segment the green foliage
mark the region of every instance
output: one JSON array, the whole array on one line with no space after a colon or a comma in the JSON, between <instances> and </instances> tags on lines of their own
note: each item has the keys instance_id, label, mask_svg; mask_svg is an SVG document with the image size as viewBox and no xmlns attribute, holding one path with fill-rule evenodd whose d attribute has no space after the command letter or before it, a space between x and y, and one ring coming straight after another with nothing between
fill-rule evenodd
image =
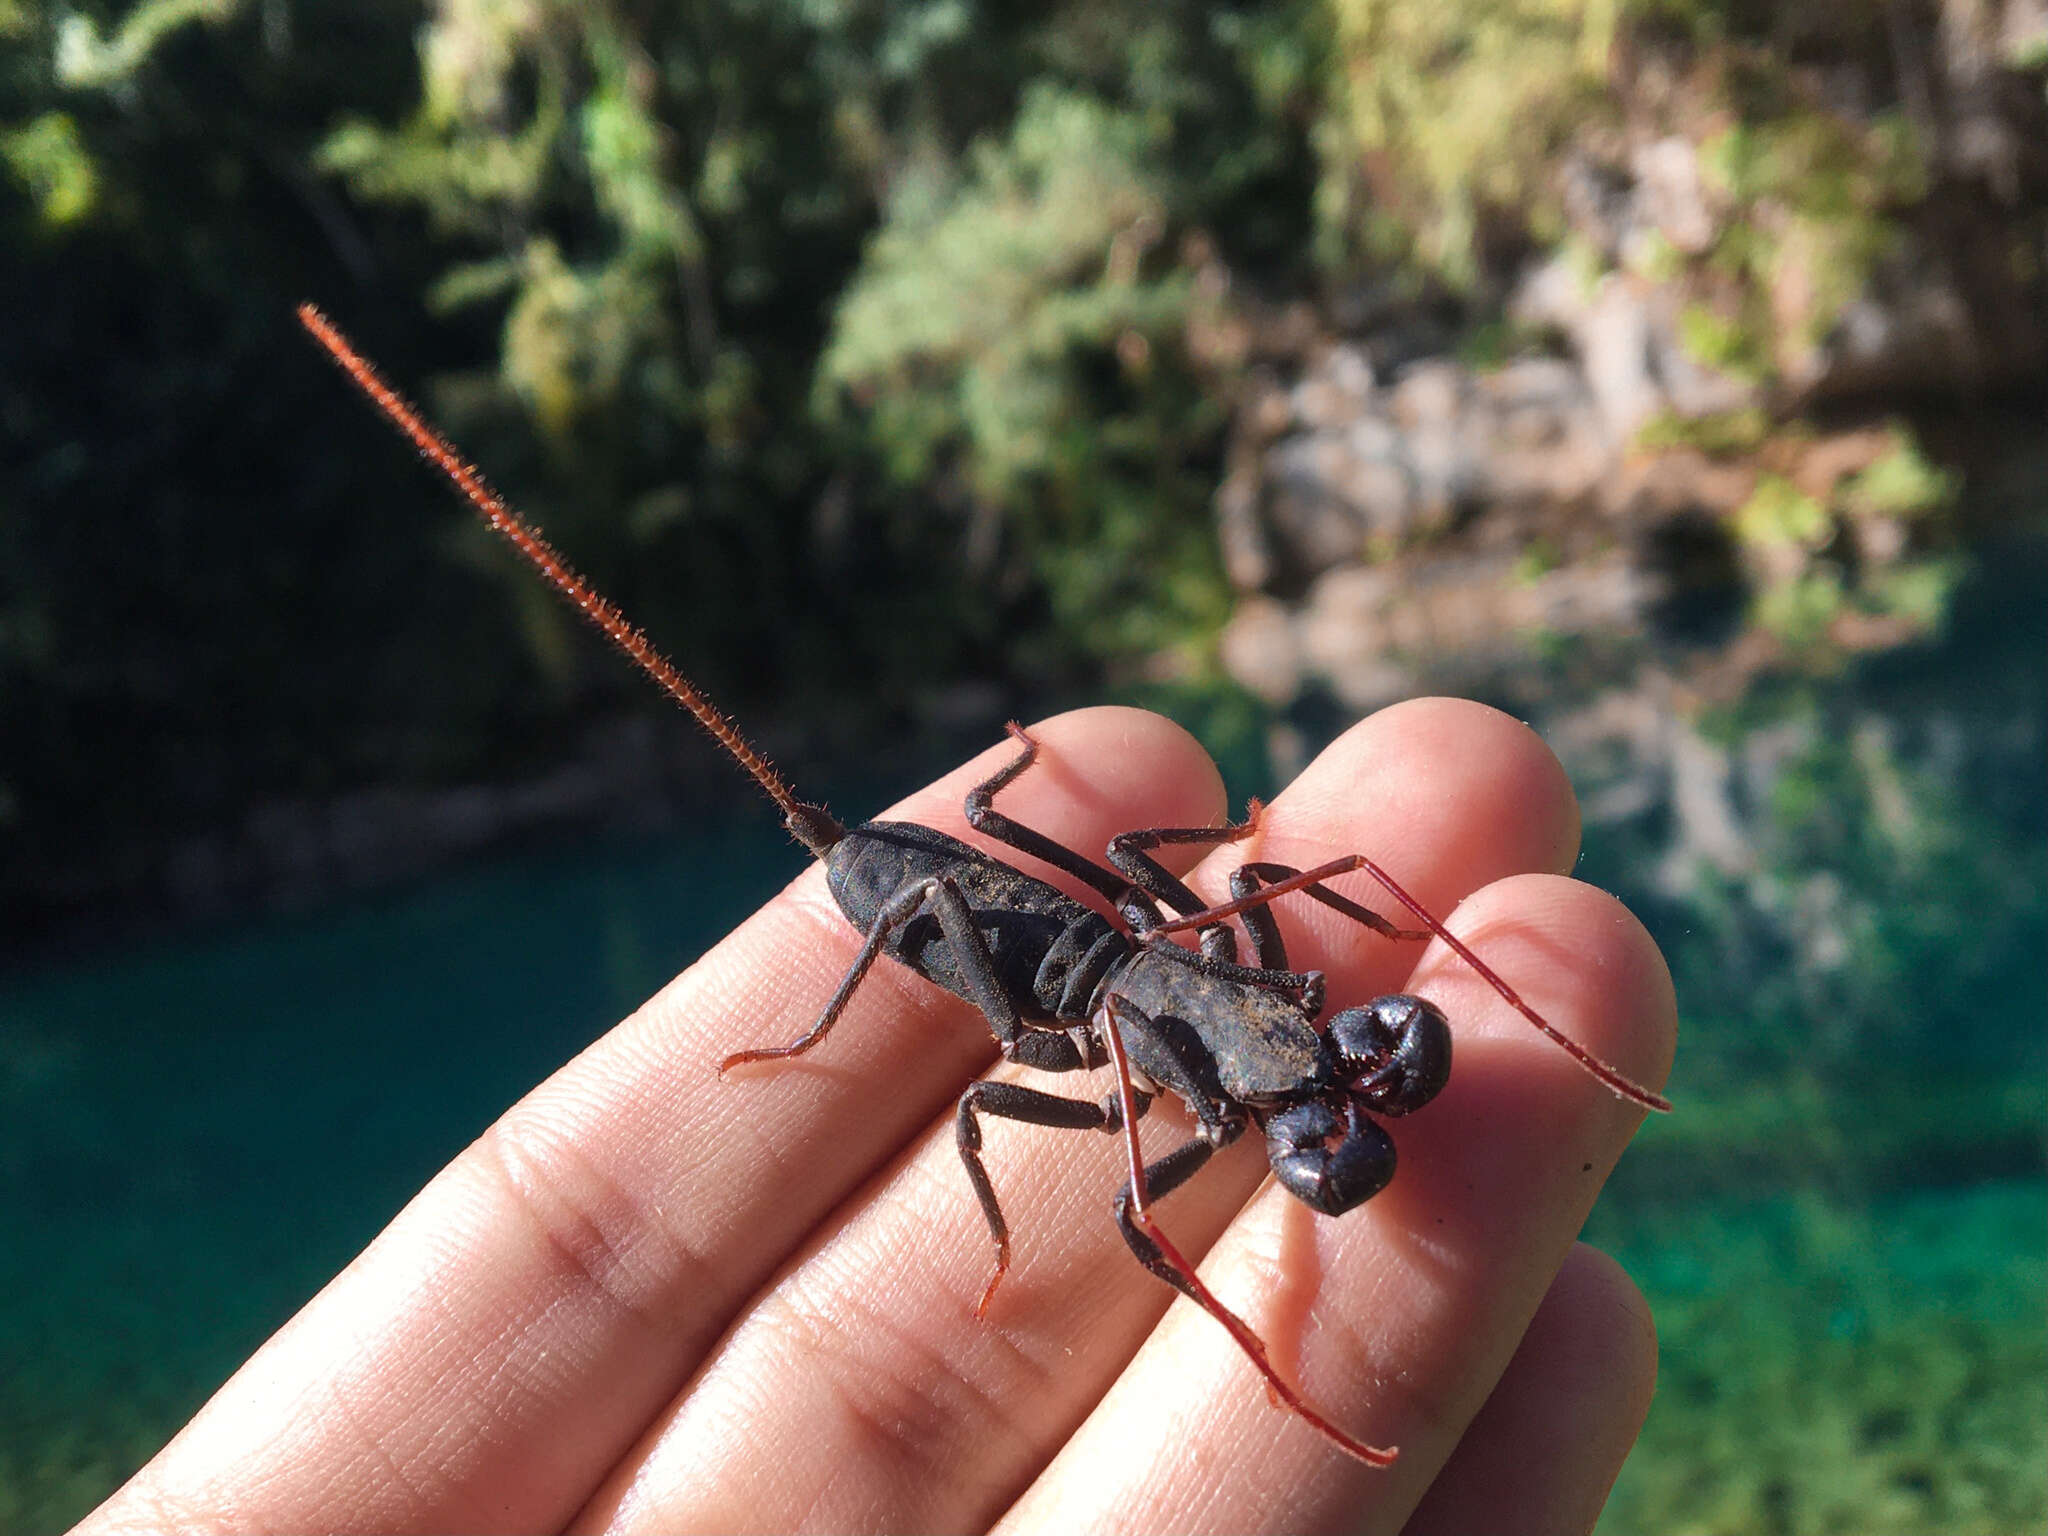
<instances>
[{"instance_id":1,"label":"green foliage","mask_svg":"<svg viewBox=\"0 0 2048 1536\"><path fill-rule=\"evenodd\" d=\"M1885 43L1874 12L1771 20L1722 0L1462 0L1438 12L1376 0L1149 0L985 13L956 0L831 0L798 6L584 7L561 0L482 0L419 11L414 0L151 0L96 6L10 0L0 10L0 218L21 266L18 362L0 394L13 440L0 577L0 685L30 747L0 770L0 812L64 845L66 825L212 819L266 785L312 792L400 773L444 778L547 749L618 675L569 643L569 624L488 541L389 456L287 328L293 301L320 296L601 584L743 713L762 695L798 715L861 685L895 701L968 672L1043 686L1150 670L1198 676L1228 603L1209 506L1232 376L1255 329L1240 295L1293 296L1377 262L1375 292L1413 296L1446 279L1469 287L1461 355L1498 361L1527 341L1487 308L1505 275L1560 241L1591 283L1619 258L1560 222L1560 156L1604 153L1611 95L1648 43L1679 72L1686 133L1719 121L1704 154L1723 238L1704 254L1651 245L1624 259L1689 291L1688 336L1719 365L1765 378L1823 327L1926 181L1910 134L1895 120L1854 127L1806 92L1807 65ZM1833 542L1785 526L1795 502L1745 515L1811 557L1763 618L1824 648L1842 612L1928 619L1943 603L1945 567L1857 569L1853 546L1910 517L1914 544L1932 543L1946 482L1909 443L1825 499ZM136 732L128 757L203 755L132 793L80 759L111 698ZM1686 429L1709 452L1746 452L1757 422L1742 415ZM1817 277L1782 326L1775 303L1797 272Z\"/></svg>"},{"instance_id":2,"label":"green foliage","mask_svg":"<svg viewBox=\"0 0 2048 1536\"><path fill-rule=\"evenodd\" d=\"M1734 123L1699 146L1699 166L1710 187L1737 204L1782 198L1805 217L1852 219L1880 207L1911 201L1926 193L1926 169L1910 126L1895 115L1881 115L1867 130L1859 130L1838 117L1783 100L1780 116ZM1773 76L1742 83L1756 95L1778 98L1786 87Z\"/></svg>"},{"instance_id":3,"label":"green foliage","mask_svg":"<svg viewBox=\"0 0 2048 1536\"><path fill-rule=\"evenodd\" d=\"M1940 630L1963 565L1943 538L1937 514L1956 498L1961 477L1930 462L1907 425L1894 423L1882 452L1859 471L1839 476L1821 496L1807 494L1782 474L1762 473L1750 497L1730 516L1727 526L1749 555L1755 586L1751 617L1759 628L1780 640L1792 657L1809 665L1832 666L1841 660L1835 641L1838 621L1851 614L1905 625L1920 635ZM1652 440L1688 442L1696 425L1707 441L1728 441L1739 428L1713 423L1652 425ZM1751 452L1797 451L1804 431L1796 424L1755 442ZM1875 560L1862 557L1858 524L1892 524L1863 531L1877 533L1887 551Z\"/></svg>"},{"instance_id":4,"label":"green foliage","mask_svg":"<svg viewBox=\"0 0 2048 1536\"><path fill-rule=\"evenodd\" d=\"M0 399L13 439L0 535L0 687L12 722L0 813L37 830L4 878L34 881L65 847L89 863L143 829L212 824L263 792L318 793L366 781L488 773L554 751L601 688L637 688L572 640L566 618L368 424L289 326L294 301L319 297L584 568L740 711L765 694L797 716L862 688L891 706L966 673L1046 683L1162 649L1197 656L1226 599L1204 515L1223 410L1181 338L1196 301L1182 239L1217 248L1235 270L1291 280L1305 270L1311 178L1304 147L1320 59L1309 3L1245 7L1145 3L984 16L953 0L619 10L545 0L432 7L422 28L415 0L308 0L289 6L159 0L99 8L14 0L0 11L0 209L25 306ZM978 186L993 216L1004 156L1035 200L1049 188L1083 228L1027 220L1003 235L1045 242L1004 256L1030 289L1005 301L964 268L949 304L993 302L1022 332L939 359L830 421L812 413L842 304L879 289L862 257ZM128 784L116 765L170 758L184 765ZM1074 111L1108 131L1106 146L1074 130Z\"/></svg>"},{"instance_id":5,"label":"green foliage","mask_svg":"<svg viewBox=\"0 0 2048 1536\"><path fill-rule=\"evenodd\" d=\"M58 15L53 64L58 78L67 87L79 89L103 88L129 81L168 35L194 22L226 22L242 10L242 0L140 0L121 21L110 39L103 39L93 18L80 12L65 10Z\"/></svg>"},{"instance_id":6,"label":"green foliage","mask_svg":"<svg viewBox=\"0 0 2048 1536\"><path fill-rule=\"evenodd\" d=\"M712 23L545 4L441 12L424 38L421 107L396 129L358 120L336 131L322 158L364 197L420 206L452 249L471 246L432 290L443 305L506 305L500 387L545 433L548 480L614 510L564 536L652 556L620 568L688 579L682 591L620 594L638 612L674 611L726 654L783 653L806 676L888 672L962 648L909 643L910 633L992 640L1027 670L1180 643L1220 622L1224 590L1191 512L1204 498L1189 461L1213 440L1220 412L1197 385L1178 341L1190 288L1161 241L1211 216L1228 222L1249 260L1301 245L1274 223L1271 187L1294 161L1286 117L1308 71L1288 13L1106 7L1002 30L940 1L772 10L734 3ZM855 541L910 570L872 604L843 554ZM810 550L809 500L821 494L843 509L837 550ZM779 581L793 586L780 604L740 601ZM848 453L864 452L877 478L849 476Z\"/></svg>"},{"instance_id":7,"label":"green foliage","mask_svg":"<svg viewBox=\"0 0 2048 1536\"><path fill-rule=\"evenodd\" d=\"M2042 1322L2044 1189L2038 1180L1977 1185L1879 1202L1803 1193L1702 1204L1636 1206L1603 1201L1586 1235L1623 1261L1651 1300L1660 1333L1658 1397L1597 1529L1603 1532L1738 1536L1765 1530L1803 1536L1850 1531L1876 1536L1993 1536L2039 1528L2048 1511L2039 1445L2048 1425L2040 1383L2048 1364L2048 1327Z\"/></svg>"},{"instance_id":8,"label":"green foliage","mask_svg":"<svg viewBox=\"0 0 2048 1536\"><path fill-rule=\"evenodd\" d=\"M1393 0L1326 0L1332 40L1326 113L1318 142L1326 170L1319 198L1326 259L1344 265L1355 252L1410 262L1462 288L1479 276L1481 225L1488 217L1552 226L1551 156L1569 131L1602 113L1600 93L1619 8L1596 0L1457 0L1424 7Z\"/></svg>"},{"instance_id":9,"label":"green foliage","mask_svg":"<svg viewBox=\"0 0 2048 1536\"><path fill-rule=\"evenodd\" d=\"M1953 552L1946 555L1913 560L1882 571L1863 582L1863 602L1869 612L1905 619L1921 634L1934 634L1948 621L1955 592L1967 574L1969 560L1965 555Z\"/></svg>"},{"instance_id":10,"label":"green foliage","mask_svg":"<svg viewBox=\"0 0 2048 1536\"><path fill-rule=\"evenodd\" d=\"M98 196L99 174L82 141L75 121L66 113L50 111L17 128L0 129L0 160L35 199L42 223L57 229L89 217Z\"/></svg>"},{"instance_id":11,"label":"green foliage","mask_svg":"<svg viewBox=\"0 0 2048 1536\"><path fill-rule=\"evenodd\" d=\"M1532 539L1517 557L1512 570L1512 579L1519 585L1532 585L1564 564L1564 554L1553 539L1542 536Z\"/></svg>"},{"instance_id":12,"label":"green foliage","mask_svg":"<svg viewBox=\"0 0 2048 1536\"><path fill-rule=\"evenodd\" d=\"M1959 490L1960 478L1954 471L1942 469L1927 458L1909 428L1894 425L1889 446L1882 455L1840 487L1839 500L1845 511L1854 516L1918 517L1951 504Z\"/></svg>"},{"instance_id":13,"label":"green foliage","mask_svg":"<svg viewBox=\"0 0 2048 1536\"><path fill-rule=\"evenodd\" d=\"M1794 67L1787 39L1796 34L1807 58L1875 69L1888 47L1876 13L1863 7L1805 11L1784 20L1721 0L1467 0L1426 8L1383 0L1325 0L1327 43L1317 144L1324 171L1317 202L1323 265L1339 271L1393 264L1410 278L1468 291L1508 282L1529 247L1550 248L1569 237L1559 196L1562 152L1599 159L1613 142L1617 104L1633 101L1625 74L1644 55L1684 72L1684 84L1633 102L1635 114L1679 115L1664 131L1697 135L1716 118L1725 125L1699 142L1699 168L1716 230L1709 249L1688 255L1657 230L1598 263L1693 292L1679 325L1685 345L1700 361L1748 382L1801 374L1841 313L1900 239L1900 216L1927 196L1930 169L1909 119L1896 110L1858 121L1821 99L1805 66Z\"/></svg>"},{"instance_id":14,"label":"green foliage","mask_svg":"<svg viewBox=\"0 0 2048 1536\"><path fill-rule=\"evenodd\" d=\"M1680 314L1677 328L1680 341L1692 358L1738 379L1755 382L1768 377L1772 361L1766 344L1767 330L1754 314L1732 317L1700 302L1689 303Z\"/></svg>"},{"instance_id":15,"label":"green foliage","mask_svg":"<svg viewBox=\"0 0 2048 1536\"><path fill-rule=\"evenodd\" d=\"M1885 114L1863 127L1800 99L1781 76L1764 67L1762 80L1737 77L1736 90L1750 97L1750 114L1699 146L1701 176L1731 212L1705 263L1736 284L1743 338L1699 347L1710 338L1689 332L1686 339L1703 361L1723 367L1717 351L1743 360L1730 370L1742 373L1762 359L1765 374L1793 366L1824 340L1844 307L1863 290L1876 265L1899 241L1896 212L1920 200L1927 191L1927 171L1917 137L1903 114Z\"/></svg>"},{"instance_id":16,"label":"green foliage","mask_svg":"<svg viewBox=\"0 0 2048 1536\"><path fill-rule=\"evenodd\" d=\"M1776 425L1767 411L1754 406L1731 411L1718 412L1696 417L1682 417L1668 411L1660 412L1637 431L1636 446L1647 451L1692 447L1711 456L1730 457L1750 453L1762 447L1776 431Z\"/></svg>"},{"instance_id":17,"label":"green foliage","mask_svg":"<svg viewBox=\"0 0 2048 1536\"><path fill-rule=\"evenodd\" d=\"M1147 169L1160 147L1143 120L1085 98L1043 87L1027 94L1008 142L978 146L957 185L906 184L845 300L820 368L822 411L840 420L848 402L868 402L861 424L892 477L909 489L956 475L965 486L966 515L998 519L1044 580L1061 633L1104 653L1129 653L1166 643L1194 624L1219 625L1228 605L1208 526L1206 482L1184 463L1221 420L1204 407L1180 339L1193 299L1190 275L1157 253L1168 229L1161 178Z\"/></svg>"},{"instance_id":18,"label":"green foliage","mask_svg":"<svg viewBox=\"0 0 2048 1536\"><path fill-rule=\"evenodd\" d=\"M1835 571L1822 569L1765 585L1756 593L1752 606L1752 619L1759 628L1781 640L1793 652L1817 656L1832 627L1846 605L1842 579Z\"/></svg>"},{"instance_id":19,"label":"green foliage","mask_svg":"<svg viewBox=\"0 0 2048 1536\"><path fill-rule=\"evenodd\" d=\"M838 392L875 401L877 439L888 447L891 473L913 484L939 471L944 452L965 440L976 493L999 502L1021 495L1021 482L1052 467L1063 420L1074 416L1077 352L1109 357L1125 336L1127 353L1168 341L1185 316L1187 283L1176 275L1149 279L1139 270L1163 235L1165 206L1158 185L1140 168L1148 147L1142 122L1080 98L1041 88L1028 95L1008 144L979 146L965 184L956 189L909 181L841 306L820 370L826 412L836 412Z\"/></svg>"},{"instance_id":20,"label":"green foliage","mask_svg":"<svg viewBox=\"0 0 2048 1536\"><path fill-rule=\"evenodd\" d=\"M1756 489L1746 503L1735 512L1731 521L1737 537L1746 543L1766 548L1785 546L1816 547L1832 537L1832 522L1825 506L1801 492L1782 476L1768 473L1760 478Z\"/></svg>"}]
</instances>

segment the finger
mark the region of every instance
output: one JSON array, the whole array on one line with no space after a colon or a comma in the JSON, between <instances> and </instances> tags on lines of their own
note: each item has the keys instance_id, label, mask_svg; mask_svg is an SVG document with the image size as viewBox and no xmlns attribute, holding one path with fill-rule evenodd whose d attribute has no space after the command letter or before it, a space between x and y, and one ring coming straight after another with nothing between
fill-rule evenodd
<instances>
[{"instance_id":1,"label":"finger","mask_svg":"<svg viewBox=\"0 0 2048 1536\"><path fill-rule=\"evenodd\" d=\"M1656 1375L1657 1338L1646 1299L1614 1260L1582 1243L1574 1245L1503 1374L1404 1530L1404 1536L1460 1536L1473 1532L1539 1536L1591 1531L1649 1409Z\"/></svg>"},{"instance_id":2,"label":"finger","mask_svg":"<svg viewBox=\"0 0 2048 1536\"><path fill-rule=\"evenodd\" d=\"M1505 1366L1641 1112L1583 1072L1438 943L1425 955L1409 986L1442 1005L1457 1031L1457 1062L1441 1098L1393 1127L1402 1167L1384 1193L1342 1220L1322 1219L1269 1185L1210 1252L1204 1278L1264 1336L1278 1365L1332 1421L1373 1444L1401 1447L1396 1465L1379 1471L1342 1457L1293 1416L1269 1407L1250 1368L1215 1323L1190 1306L1176 1306L1076 1437L1002 1524L1010 1530L1088 1526L1139 1530L1400 1529ZM1649 937L1611 897L1566 879L1529 875L1496 882L1462 904L1451 925L1553 1021L1637 1080L1662 1081L1676 1023L1669 978ZM1257 1477L1217 1475L1235 1467L1257 1467Z\"/></svg>"},{"instance_id":3,"label":"finger","mask_svg":"<svg viewBox=\"0 0 2048 1536\"><path fill-rule=\"evenodd\" d=\"M433 1181L355 1262L257 1355L166 1450L98 1513L94 1527L225 1524L295 1528L476 1529L559 1528L688 1375L729 1317L812 1225L921 1128L991 1051L988 1029L967 1006L890 964L878 967L821 1053L761 1082L722 1084L714 1066L738 1045L783 1043L810 1025L861 941L835 910L815 866L660 996L533 1092ZM1064 842L1094 848L1139 818L1163 813L1194 825L1218 817L1223 803L1213 764L1185 732L1145 712L1105 708L1062 717L1041 727L1048 762L1006 791L1005 808ZM959 831L964 791L1016 754L1007 742L909 801L896 814Z\"/></svg>"},{"instance_id":4,"label":"finger","mask_svg":"<svg viewBox=\"0 0 2048 1536\"><path fill-rule=\"evenodd\" d=\"M614 1476L579 1523L645 1529L962 1528L992 1521L1086 1414L1163 1311L1172 1293L1138 1268L1110 1222L1110 1198L1123 1179L1117 1144L1108 1136L986 1120L986 1161L1016 1238L1016 1262L985 1322L973 1316L994 1252L956 1151L950 1115L894 1168L871 1184L738 1325L685 1397ZM1260 856L1319 857L1364 845L1405 859L1402 876L1442 905L1505 871L1567 862L1578 826L1569 788L1553 757L1525 727L1482 707L1434 702L1387 711L1348 734L1270 807L1259 834ZM1302 941L1300 963L1332 965L1332 1006L1399 983L1419 952L1348 925ZM1233 1148L1165 1206L1177 1241L1198 1253L1264 1176L1264 1160L1245 1146ZM1092 1103L1107 1089L1101 1077L994 1073ZM1188 1134L1185 1121L1163 1107L1151 1132L1161 1148ZM1196 880L1212 896L1239 853L1226 849Z\"/></svg>"}]
</instances>

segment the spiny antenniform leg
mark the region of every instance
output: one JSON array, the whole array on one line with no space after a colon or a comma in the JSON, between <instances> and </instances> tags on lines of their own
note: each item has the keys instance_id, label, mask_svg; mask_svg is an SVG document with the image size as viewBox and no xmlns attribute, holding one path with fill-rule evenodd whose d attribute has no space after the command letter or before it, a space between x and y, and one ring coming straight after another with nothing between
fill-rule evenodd
<instances>
[{"instance_id":1,"label":"spiny antenniform leg","mask_svg":"<svg viewBox=\"0 0 2048 1536\"><path fill-rule=\"evenodd\" d=\"M981 1157L983 1141L977 1116L981 1113L1054 1128L1111 1131L1118 1129L1123 1112L1121 1102L1113 1096L1104 1104L1075 1100L1010 1083L983 1080L970 1085L958 1102L955 1141L997 1248L996 1266L975 1309L977 1318L984 1317L1010 1264L1011 1246L1007 1223ZM1136 1099L1136 1113L1143 1115L1151 1098L1140 1092Z\"/></svg>"},{"instance_id":2,"label":"spiny antenniform leg","mask_svg":"<svg viewBox=\"0 0 2048 1536\"><path fill-rule=\"evenodd\" d=\"M1391 940L1400 941L1421 941L1430 937L1430 930L1400 928L1370 909L1330 889L1319 881L1295 887L1305 895ZM1233 897L1250 895L1267 886L1293 880L1304 873L1299 869L1279 863L1261 861L1244 864L1232 876ZM1246 909L1242 916L1249 923L1255 910L1263 913L1264 908Z\"/></svg>"},{"instance_id":3,"label":"spiny antenniform leg","mask_svg":"<svg viewBox=\"0 0 2048 1536\"><path fill-rule=\"evenodd\" d=\"M1150 1210L1150 1171L1144 1161L1135 1120L1135 1089L1117 1018L1118 1002L1113 996L1104 1005L1105 1037L1113 1062L1118 1094L1123 1105L1129 1182L1117 1201L1117 1219L1126 1239L1147 1269L1178 1289L1222 1325L1266 1381L1270 1394L1340 1449L1368 1465L1384 1467L1396 1460L1398 1449L1373 1447L1351 1436L1313 1409L1272 1365L1263 1341L1241 1318L1220 1303L1160 1228ZM1177 1185L1205 1163L1214 1148L1200 1138L1154 1165ZM1175 1162L1184 1157L1191 1166Z\"/></svg>"},{"instance_id":4,"label":"spiny antenniform leg","mask_svg":"<svg viewBox=\"0 0 2048 1536\"><path fill-rule=\"evenodd\" d=\"M1284 972L1289 966L1284 939L1268 902L1245 906L1238 914L1253 942L1263 968ZM1389 938L1399 940L1422 940L1429 936L1426 930L1399 929L1368 909L1318 884L1303 888L1308 895ZM1230 890L1234 900L1255 896L1269 882L1285 880L1301 872L1279 863L1253 861L1239 866L1230 876ZM1316 1005L1310 1012L1320 1012L1320 993Z\"/></svg>"},{"instance_id":5,"label":"spiny antenniform leg","mask_svg":"<svg viewBox=\"0 0 2048 1536\"><path fill-rule=\"evenodd\" d=\"M794 1057L814 1048L834 1025L893 932L930 904L982 1012L1006 1055L1013 1054L1024 1031L1016 1005L1001 984L992 956L955 881L946 875L908 880L885 901L865 936L861 950L815 1024L802 1037L786 1046L742 1051L726 1058L719 1067L720 1076L745 1063Z\"/></svg>"},{"instance_id":6,"label":"spiny antenniform leg","mask_svg":"<svg viewBox=\"0 0 2048 1536\"><path fill-rule=\"evenodd\" d=\"M1671 1101L1639 1085L1591 1053L1550 1024L1501 977L1373 861L1355 853L1288 876L1258 890L1202 912L1172 919L1143 937L1148 941L1161 941L1166 934L1200 927L1238 914L1296 890L1308 890L1337 875L1362 870L1371 875L1432 934L1441 939L1523 1017L1589 1073L1619 1096L1653 1111L1669 1112ZM1381 927L1383 918L1368 926Z\"/></svg>"}]
</instances>

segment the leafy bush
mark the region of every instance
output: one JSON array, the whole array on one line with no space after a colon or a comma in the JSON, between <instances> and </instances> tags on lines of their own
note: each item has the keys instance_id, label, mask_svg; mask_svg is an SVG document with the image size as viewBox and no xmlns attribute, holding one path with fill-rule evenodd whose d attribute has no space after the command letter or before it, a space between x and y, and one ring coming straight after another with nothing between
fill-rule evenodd
<instances>
[{"instance_id":1,"label":"leafy bush","mask_svg":"<svg viewBox=\"0 0 2048 1536\"><path fill-rule=\"evenodd\" d=\"M908 181L842 305L820 368L821 407L830 419L855 414L890 476L908 491L957 480L959 509L971 527L1004 528L1045 582L1060 636L1098 654L1137 652L1221 621L1228 603L1208 519L1208 478L1195 458L1221 425L1180 339L1198 298L1192 274L1162 250L1169 211L1160 176L1147 170L1160 151L1141 119L1072 94L1041 87L1028 93L1008 141L977 146L965 177L951 186Z\"/></svg>"}]
</instances>

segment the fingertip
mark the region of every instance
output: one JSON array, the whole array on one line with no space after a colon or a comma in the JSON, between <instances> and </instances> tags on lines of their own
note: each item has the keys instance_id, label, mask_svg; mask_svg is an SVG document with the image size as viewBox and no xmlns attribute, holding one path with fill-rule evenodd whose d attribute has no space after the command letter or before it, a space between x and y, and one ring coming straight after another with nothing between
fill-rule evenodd
<instances>
[{"instance_id":1,"label":"fingertip","mask_svg":"<svg viewBox=\"0 0 2048 1536\"><path fill-rule=\"evenodd\" d=\"M1558 759L1530 728L1498 710L1461 699L1422 699L1384 708L1336 738L1264 811L1253 839L1216 858L1207 872L1209 889L1221 888L1225 867L1246 858L1304 869L1352 853L1367 855L1425 909L1441 916L1474 891L1502 878L1531 871L1563 871L1575 861L1580 822L1577 802ZM1306 900L1293 899L1277 910L1295 964L1328 971L1334 995L1387 989L1407 974L1415 954L1365 930L1357 922ZM1361 878L1341 886L1343 893L1409 925L1384 892Z\"/></svg>"},{"instance_id":2,"label":"fingertip","mask_svg":"<svg viewBox=\"0 0 2048 1536\"><path fill-rule=\"evenodd\" d=\"M1379 735L1394 739L1448 792L1483 793L1501 811L1522 823L1525 868L1567 874L1577 861L1582 821L1575 791L1565 767L1540 734L1525 721L1487 704L1456 697L1429 697L1399 702L1367 719Z\"/></svg>"},{"instance_id":3,"label":"fingertip","mask_svg":"<svg viewBox=\"0 0 2048 1536\"><path fill-rule=\"evenodd\" d=\"M1667 1082L1675 1053L1678 1022L1674 983L1658 945L1634 914L1613 894L1569 877L1532 873L1496 881L1471 895L1458 909L1450 925L1460 938L1552 1026L1631 1082L1654 1092ZM1548 1084L1556 1071L1573 1071L1578 1065L1535 1030L1487 981L1441 944L1424 954L1410 984L1436 998L1461 1024L1461 1045L1497 1041L1520 1058L1517 1069L1526 1085L1532 1072ZM1579 1085L1613 1099L1610 1089L1582 1071Z\"/></svg>"},{"instance_id":4,"label":"fingertip","mask_svg":"<svg viewBox=\"0 0 2048 1536\"><path fill-rule=\"evenodd\" d=\"M1027 822L1040 805L1059 804L1064 823L1089 829L1077 850L1092 858L1110 835L1145 825L1205 825L1222 821L1228 800L1219 770L1202 744L1180 724L1154 712L1129 706L1094 706L1060 713L1031 723L1025 732L1041 751L1031 771L1004 792L1003 807ZM1019 750L1007 734L967 762L890 808L881 819L918 821L956 832L963 826L962 803L969 789L992 775Z\"/></svg>"},{"instance_id":5,"label":"fingertip","mask_svg":"<svg viewBox=\"0 0 2048 1536\"><path fill-rule=\"evenodd\" d=\"M1578 804L1568 776L1550 747L1525 723L1489 706L1462 699L1426 698L1394 704L1360 721L1331 743L1274 805L1291 820L1339 826L1413 868L1427 860L1461 876L1464 890L1524 870L1567 873L1576 861L1581 826Z\"/></svg>"},{"instance_id":6,"label":"fingertip","mask_svg":"<svg viewBox=\"0 0 2048 1536\"><path fill-rule=\"evenodd\" d=\"M1583 1344L1583 1353L1594 1355L1627 1390L1620 1396L1618 1417L1628 1424L1630 1443L1647 1416L1654 1395L1659 1363L1659 1343L1653 1309L1646 1295L1615 1257L1581 1240L1574 1243L1535 1321L1558 1331L1563 1338Z\"/></svg>"},{"instance_id":7,"label":"fingertip","mask_svg":"<svg viewBox=\"0 0 2048 1536\"><path fill-rule=\"evenodd\" d=\"M1178 722L1154 711L1131 706L1103 705L1068 711L1044 720L1032 730L1068 746L1078 756L1085 756L1105 785L1129 789L1134 798L1156 800L1189 810L1193 826L1220 819L1228 808L1227 790L1218 767L1200 740Z\"/></svg>"},{"instance_id":8,"label":"fingertip","mask_svg":"<svg viewBox=\"0 0 2048 1536\"><path fill-rule=\"evenodd\" d=\"M1617 1263L1600 1251L1580 1242L1570 1250L1503 1373L1404 1529L1413 1536L1480 1531L1566 1532L1591 1530L1647 1415L1654 1389L1657 1357L1655 1328L1646 1299Z\"/></svg>"}]
</instances>

